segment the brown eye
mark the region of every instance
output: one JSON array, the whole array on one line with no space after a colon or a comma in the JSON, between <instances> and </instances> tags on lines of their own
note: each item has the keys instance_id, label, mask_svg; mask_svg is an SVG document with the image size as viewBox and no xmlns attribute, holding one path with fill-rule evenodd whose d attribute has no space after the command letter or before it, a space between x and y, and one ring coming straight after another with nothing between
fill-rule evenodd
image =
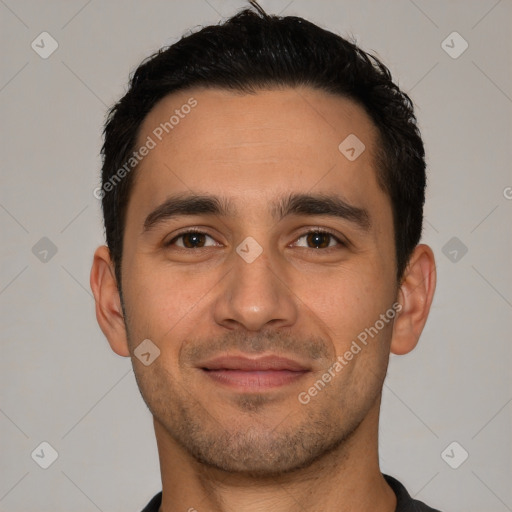
<instances>
[{"instance_id":1,"label":"brown eye","mask_svg":"<svg viewBox=\"0 0 512 512\"><path fill-rule=\"evenodd\" d=\"M295 244L300 247L304 247L310 249L324 249L337 246L338 245L344 245L339 239L332 234L328 232L322 231L312 231L305 234L298 238ZM301 240L305 240L302 243Z\"/></svg>"},{"instance_id":2,"label":"brown eye","mask_svg":"<svg viewBox=\"0 0 512 512\"><path fill-rule=\"evenodd\" d=\"M196 249L205 247L215 245L213 238L206 234L201 232L190 231L181 234L170 241L167 245L170 246L175 245L182 248L189 249ZM213 243L206 244L210 239Z\"/></svg>"},{"instance_id":3,"label":"brown eye","mask_svg":"<svg viewBox=\"0 0 512 512\"><path fill-rule=\"evenodd\" d=\"M329 246L329 242L332 237L330 234L321 232L312 232L307 235L307 243L315 248L325 248Z\"/></svg>"},{"instance_id":4,"label":"brown eye","mask_svg":"<svg viewBox=\"0 0 512 512\"><path fill-rule=\"evenodd\" d=\"M183 245L188 248L203 247L205 242L205 235L198 233L189 233L182 235Z\"/></svg>"}]
</instances>

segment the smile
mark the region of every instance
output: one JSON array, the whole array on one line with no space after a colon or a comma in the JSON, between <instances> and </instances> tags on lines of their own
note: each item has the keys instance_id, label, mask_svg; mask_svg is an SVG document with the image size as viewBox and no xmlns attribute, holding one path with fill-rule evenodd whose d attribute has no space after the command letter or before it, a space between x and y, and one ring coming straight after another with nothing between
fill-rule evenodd
<instances>
[{"instance_id":1,"label":"smile","mask_svg":"<svg viewBox=\"0 0 512 512\"><path fill-rule=\"evenodd\" d=\"M250 358L238 355L220 357L204 363L199 366L206 376L218 384L242 391L260 391L284 386L300 380L310 369L307 365L291 359L272 355L256 358Z\"/></svg>"}]
</instances>

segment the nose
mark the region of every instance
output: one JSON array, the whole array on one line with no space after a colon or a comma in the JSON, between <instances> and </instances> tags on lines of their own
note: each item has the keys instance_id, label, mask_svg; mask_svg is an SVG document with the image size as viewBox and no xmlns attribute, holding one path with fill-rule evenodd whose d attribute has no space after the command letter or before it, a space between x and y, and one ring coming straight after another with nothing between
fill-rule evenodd
<instances>
[{"instance_id":1,"label":"nose","mask_svg":"<svg viewBox=\"0 0 512 512\"><path fill-rule=\"evenodd\" d=\"M246 261L236 253L233 254L231 270L219 284L219 291L214 306L214 318L219 325L231 329L244 328L249 331L258 331L270 326L274 328L291 326L297 321L298 313L297 309L298 299L289 287L286 270L273 261L265 251L252 262Z\"/></svg>"}]
</instances>

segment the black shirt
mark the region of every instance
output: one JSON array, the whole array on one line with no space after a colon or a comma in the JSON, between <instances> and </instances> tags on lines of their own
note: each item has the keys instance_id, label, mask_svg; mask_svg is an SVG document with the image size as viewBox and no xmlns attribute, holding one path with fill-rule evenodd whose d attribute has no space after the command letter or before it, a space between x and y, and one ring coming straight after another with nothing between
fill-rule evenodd
<instances>
[{"instance_id":1,"label":"black shirt","mask_svg":"<svg viewBox=\"0 0 512 512\"><path fill-rule=\"evenodd\" d=\"M397 506L394 512L440 512L439 510L430 508L422 502L412 499L403 485L397 480L387 475L383 475L387 482L395 493L397 498ZM143 510L142 512L158 512L162 498L162 491L153 497L153 498Z\"/></svg>"}]
</instances>

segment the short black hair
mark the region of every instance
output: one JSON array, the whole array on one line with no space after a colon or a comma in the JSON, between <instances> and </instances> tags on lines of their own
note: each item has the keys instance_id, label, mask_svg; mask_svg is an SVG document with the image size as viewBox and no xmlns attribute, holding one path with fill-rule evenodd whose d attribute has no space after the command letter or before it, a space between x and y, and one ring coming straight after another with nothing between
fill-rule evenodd
<instances>
[{"instance_id":1,"label":"short black hair","mask_svg":"<svg viewBox=\"0 0 512 512\"><path fill-rule=\"evenodd\" d=\"M118 286L121 291L121 264L126 212L135 172L118 173L134 153L141 124L158 101L171 93L196 87L217 88L250 94L265 89L306 86L352 100L366 111L377 128L378 138L375 158L379 186L388 194L392 205L397 268L396 277L400 281L413 250L421 238L426 183L424 149L411 100L393 81L389 69L376 57L362 50L355 44L302 18L293 16L280 17L249 9L242 11L218 25L207 26L182 38L173 45L161 49L141 63L131 77L128 91L109 111L104 130L102 181L101 195L107 244L115 267Z\"/></svg>"}]
</instances>

